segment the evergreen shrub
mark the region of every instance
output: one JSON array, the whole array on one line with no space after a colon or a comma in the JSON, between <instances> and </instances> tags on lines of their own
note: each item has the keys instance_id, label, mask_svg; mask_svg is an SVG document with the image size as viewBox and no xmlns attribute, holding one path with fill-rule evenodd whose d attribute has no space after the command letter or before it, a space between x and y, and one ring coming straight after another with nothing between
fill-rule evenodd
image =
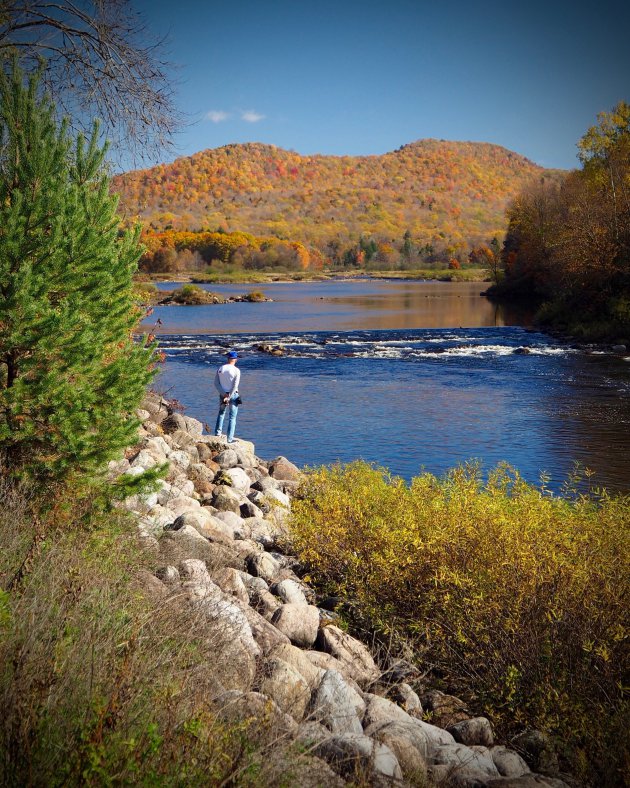
<instances>
[{"instance_id":1,"label":"evergreen shrub","mask_svg":"<svg viewBox=\"0 0 630 788\"><path fill-rule=\"evenodd\" d=\"M89 139L71 139L66 122L58 125L50 99L40 95L37 75L26 81L16 65L10 73L0 72L0 458L7 473L39 478L51 483L76 475L93 473L124 447L134 442L138 422L134 414L151 377L152 350L134 341L133 333L140 314L133 300L132 278L141 252L138 231L120 232L116 197L110 194L104 147L99 147L97 126Z\"/></svg>"}]
</instances>

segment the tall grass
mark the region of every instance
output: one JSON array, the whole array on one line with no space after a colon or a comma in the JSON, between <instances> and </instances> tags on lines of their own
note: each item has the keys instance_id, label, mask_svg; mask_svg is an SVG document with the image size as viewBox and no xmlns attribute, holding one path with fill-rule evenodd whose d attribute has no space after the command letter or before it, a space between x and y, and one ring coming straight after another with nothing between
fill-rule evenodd
<instances>
[{"instance_id":1,"label":"tall grass","mask_svg":"<svg viewBox=\"0 0 630 788\"><path fill-rule=\"evenodd\" d=\"M500 467L484 482L475 466L459 468L442 479L424 473L409 484L360 462L316 471L309 476L293 509L293 537L300 556L328 591L342 596L361 619L382 635L411 647L422 669L430 669L435 683L466 698L481 712L488 714L504 737L529 725L552 733L575 772L599 785L619 783L628 749L628 707L623 688L627 660L630 560L630 502L629 498L562 499L527 484L509 467Z\"/></svg>"},{"instance_id":2,"label":"tall grass","mask_svg":"<svg viewBox=\"0 0 630 788\"><path fill-rule=\"evenodd\" d=\"M186 604L180 594L169 594L146 570L154 559L137 544L132 521L121 514L93 515L88 526L66 521L63 530L48 522L44 532L22 493L6 485L0 491L0 709L0 786L149 784L164 785L251 785L287 783L313 768L267 720L227 715L217 700L224 688L234 686L235 667L231 660L230 639L220 626Z\"/></svg>"}]
</instances>

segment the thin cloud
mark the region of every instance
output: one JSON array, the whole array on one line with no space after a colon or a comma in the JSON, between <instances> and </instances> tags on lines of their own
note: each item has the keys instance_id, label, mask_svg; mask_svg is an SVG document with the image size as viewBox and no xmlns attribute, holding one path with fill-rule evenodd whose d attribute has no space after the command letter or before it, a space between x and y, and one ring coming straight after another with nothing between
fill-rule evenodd
<instances>
[{"instance_id":1,"label":"thin cloud","mask_svg":"<svg viewBox=\"0 0 630 788\"><path fill-rule=\"evenodd\" d=\"M211 110L206 113L205 118L210 121L214 123L220 123L226 121L230 117L230 113L220 110Z\"/></svg>"},{"instance_id":2,"label":"thin cloud","mask_svg":"<svg viewBox=\"0 0 630 788\"><path fill-rule=\"evenodd\" d=\"M265 115L259 113L253 110L250 110L241 112L241 119L249 123L256 123L264 119Z\"/></svg>"}]
</instances>

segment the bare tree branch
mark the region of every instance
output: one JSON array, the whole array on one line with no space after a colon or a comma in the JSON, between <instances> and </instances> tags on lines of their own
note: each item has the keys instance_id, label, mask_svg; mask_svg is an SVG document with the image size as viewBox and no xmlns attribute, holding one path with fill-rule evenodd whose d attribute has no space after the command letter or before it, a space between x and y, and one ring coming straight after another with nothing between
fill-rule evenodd
<instances>
[{"instance_id":1,"label":"bare tree branch","mask_svg":"<svg viewBox=\"0 0 630 788\"><path fill-rule=\"evenodd\" d=\"M118 158L126 156L140 162L153 158L171 145L173 134L184 126L184 119L177 113L174 102L172 74L175 68L166 59L165 40L150 37L142 18L129 0L61 0L57 2L39 2L35 0L0 0L0 66L16 54L25 70L39 68L44 60L43 84L53 97L61 114L67 114L76 128L89 129L95 116L101 118L103 132L111 141Z\"/></svg>"}]
</instances>

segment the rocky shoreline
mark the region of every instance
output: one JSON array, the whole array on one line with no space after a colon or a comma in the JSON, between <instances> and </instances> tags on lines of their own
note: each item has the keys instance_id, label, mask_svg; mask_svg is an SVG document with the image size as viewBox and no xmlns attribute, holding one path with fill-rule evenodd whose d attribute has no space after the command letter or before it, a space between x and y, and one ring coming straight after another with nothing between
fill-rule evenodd
<instances>
[{"instance_id":1,"label":"rocky shoreline","mask_svg":"<svg viewBox=\"0 0 630 788\"><path fill-rule=\"evenodd\" d=\"M562 788L568 784L558 777L558 761L547 737L536 731L525 731L508 746L496 744L490 720L472 715L461 700L415 681L420 672L407 661L373 655L367 645L344 631L338 617L300 576L300 564L291 553L288 527L292 498L303 474L284 456L268 461L256 457L254 444L241 439L228 446L224 439L204 434L201 422L174 411L158 394L148 394L138 415L142 422L138 444L127 451L125 459L110 463L109 472L112 481L122 474L138 475L163 463L169 469L156 492L130 497L122 505L135 515L140 538L156 569L142 578L146 591L162 599L181 598L224 629L229 643L229 680L217 688L212 704L237 719L266 717L277 730L312 756L316 784L344 785L359 771L374 785L432 785L478 788L485 786Z\"/></svg>"}]
</instances>

